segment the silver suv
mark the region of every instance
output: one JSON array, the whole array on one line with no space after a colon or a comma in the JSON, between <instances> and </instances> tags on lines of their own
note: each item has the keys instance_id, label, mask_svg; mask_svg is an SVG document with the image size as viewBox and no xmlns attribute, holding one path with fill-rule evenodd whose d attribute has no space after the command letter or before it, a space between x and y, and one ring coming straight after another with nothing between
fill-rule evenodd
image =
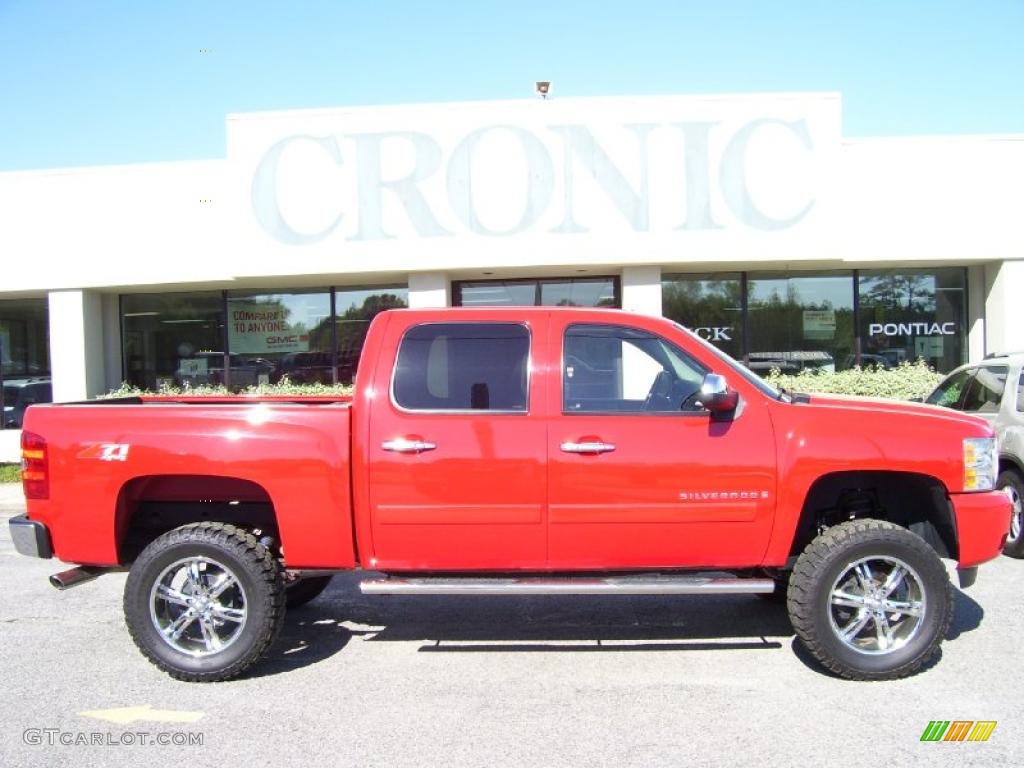
<instances>
[{"instance_id":1,"label":"silver suv","mask_svg":"<svg viewBox=\"0 0 1024 768\"><path fill-rule=\"evenodd\" d=\"M1022 534L1022 518L1024 514L1024 398L1024 352L1007 355L990 355L980 363L963 366L951 372L926 399L927 403L948 407L982 416L993 424L998 436L1000 455L998 486L1003 489L1011 499L1013 510L1010 531L1004 550L1005 555L1024 559L1024 538Z\"/></svg>"}]
</instances>

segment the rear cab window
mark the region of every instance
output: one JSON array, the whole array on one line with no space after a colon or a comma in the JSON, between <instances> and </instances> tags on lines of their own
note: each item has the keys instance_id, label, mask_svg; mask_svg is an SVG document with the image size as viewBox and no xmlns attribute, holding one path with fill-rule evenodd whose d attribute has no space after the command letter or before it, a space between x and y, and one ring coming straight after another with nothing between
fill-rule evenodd
<instances>
[{"instance_id":1,"label":"rear cab window","mask_svg":"<svg viewBox=\"0 0 1024 768\"><path fill-rule=\"evenodd\" d=\"M512 322L457 322L453 323L426 323L410 327L402 337L392 380L392 400L399 408L410 411L474 411L527 413L528 403L531 337L526 326Z\"/></svg>"}]
</instances>

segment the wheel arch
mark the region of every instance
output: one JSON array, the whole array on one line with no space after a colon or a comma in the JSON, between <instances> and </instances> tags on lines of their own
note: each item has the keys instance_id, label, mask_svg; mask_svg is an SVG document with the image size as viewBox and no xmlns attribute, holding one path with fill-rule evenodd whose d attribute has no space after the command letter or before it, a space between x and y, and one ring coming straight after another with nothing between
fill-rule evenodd
<instances>
[{"instance_id":1,"label":"wheel arch","mask_svg":"<svg viewBox=\"0 0 1024 768\"><path fill-rule=\"evenodd\" d=\"M946 486L938 479L927 474L892 470L852 470L831 472L820 476L811 484L805 496L793 538L790 553L791 561L824 529L851 519L880 519L899 525L917 534L929 544L940 557L958 559L959 549L955 515Z\"/></svg>"},{"instance_id":2,"label":"wheel arch","mask_svg":"<svg viewBox=\"0 0 1024 768\"><path fill-rule=\"evenodd\" d=\"M999 472L1010 470L1016 471L1024 479L1024 464L1019 457L1006 453L1000 453L999 460Z\"/></svg>"},{"instance_id":3,"label":"wheel arch","mask_svg":"<svg viewBox=\"0 0 1024 768\"><path fill-rule=\"evenodd\" d=\"M118 561L122 565L129 565L149 543L168 531L190 523L211 522L231 524L249 531L259 531L280 541L280 530L273 502L267 490L256 482L236 477L208 474L139 475L125 483L118 494L115 527Z\"/></svg>"}]
</instances>

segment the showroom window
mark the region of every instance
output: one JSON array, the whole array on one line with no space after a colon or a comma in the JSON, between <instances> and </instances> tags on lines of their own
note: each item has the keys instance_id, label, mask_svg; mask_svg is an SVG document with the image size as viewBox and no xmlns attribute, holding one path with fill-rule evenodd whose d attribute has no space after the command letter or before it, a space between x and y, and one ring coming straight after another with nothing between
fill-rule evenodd
<instances>
[{"instance_id":1,"label":"showroom window","mask_svg":"<svg viewBox=\"0 0 1024 768\"><path fill-rule=\"evenodd\" d=\"M0 371L6 379L50 376L48 333L49 329L47 299L34 299L0 300Z\"/></svg>"},{"instance_id":2,"label":"showroom window","mask_svg":"<svg viewBox=\"0 0 1024 768\"><path fill-rule=\"evenodd\" d=\"M202 384L219 384L224 382L224 333L223 294L219 291L204 292L122 295L121 302L124 378L127 383L143 389L156 390L163 386L180 386Z\"/></svg>"},{"instance_id":3,"label":"showroom window","mask_svg":"<svg viewBox=\"0 0 1024 768\"><path fill-rule=\"evenodd\" d=\"M370 322L379 312L389 309L408 307L408 289L404 286L391 286L361 289L337 288L335 305L337 314L336 329L337 338L338 378L339 383L349 384L353 381Z\"/></svg>"},{"instance_id":4,"label":"showroom window","mask_svg":"<svg viewBox=\"0 0 1024 768\"><path fill-rule=\"evenodd\" d=\"M662 297L663 315L686 327L734 358L741 359L743 355L743 287L741 275L737 273L722 273L718 274L666 274L662 280Z\"/></svg>"},{"instance_id":5,"label":"showroom window","mask_svg":"<svg viewBox=\"0 0 1024 768\"><path fill-rule=\"evenodd\" d=\"M776 367L787 374L809 369L840 370L857 365L889 368L922 358L940 372L948 372L964 362L966 350L966 270L962 268L932 269L810 272L806 273L714 273L666 274L663 278L663 314L693 331L761 375Z\"/></svg>"},{"instance_id":6,"label":"showroom window","mask_svg":"<svg viewBox=\"0 0 1024 768\"><path fill-rule=\"evenodd\" d=\"M331 344L331 304L329 291L261 294L230 292L227 301L227 338L230 354L230 380L232 388L242 388L262 384L276 383L286 379L293 383L333 383Z\"/></svg>"},{"instance_id":7,"label":"showroom window","mask_svg":"<svg viewBox=\"0 0 1024 768\"><path fill-rule=\"evenodd\" d=\"M0 300L0 428L19 428L25 408L31 403L52 401L48 334L49 330L47 300L43 299Z\"/></svg>"},{"instance_id":8,"label":"showroom window","mask_svg":"<svg viewBox=\"0 0 1024 768\"><path fill-rule=\"evenodd\" d=\"M862 364L892 367L902 362L922 358L939 371L949 371L964 362L966 327L966 270L962 268L940 268L928 270L902 270L860 271L859 276L860 331Z\"/></svg>"},{"instance_id":9,"label":"showroom window","mask_svg":"<svg viewBox=\"0 0 1024 768\"><path fill-rule=\"evenodd\" d=\"M157 390L162 386L192 387L206 385L225 385L234 390L286 380L297 384L351 384L370 321L380 310L407 307L407 289L403 286L356 289L314 289L284 292L210 292L122 295L121 300L124 381L145 390Z\"/></svg>"},{"instance_id":10,"label":"showroom window","mask_svg":"<svg viewBox=\"0 0 1024 768\"><path fill-rule=\"evenodd\" d=\"M568 278L470 281L457 282L453 284L453 303L457 306L475 307L492 306L564 306L587 307L621 307L618 278L612 277L588 277L584 278Z\"/></svg>"},{"instance_id":11,"label":"showroom window","mask_svg":"<svg viewBox=\"0 0 1024 768\"><path fill-rule=\"evenodd\" d=\"M852 272L831 272L826 274L789 274L751 273L748 277L748 324L750 331L747 353L748 367L761 375L776 367L784 373L794 373L808 369L831 371L852 367L855 363L854 334L854 286Z\"/></svg>"}]
</instances>

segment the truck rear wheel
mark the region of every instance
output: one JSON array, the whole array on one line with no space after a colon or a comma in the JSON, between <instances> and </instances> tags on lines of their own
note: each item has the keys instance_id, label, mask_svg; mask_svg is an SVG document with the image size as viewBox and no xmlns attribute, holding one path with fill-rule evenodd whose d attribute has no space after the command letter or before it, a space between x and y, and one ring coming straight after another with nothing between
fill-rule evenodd
<instances>
[{"instance_id":1,"label":"truck rear wheel","mask_svg":"<svg viewBox=\"0 0 1024 768\"><path fill-rule=\"evenodd\" d=\"M953 591L941 560L924 540L904 528L881 520L852 520L833 527L813 540L799 557L791 577L787 598L790 619L800 640L822 665L843 678L858 680L898 679L913 674L935 654L949 626L953 611Z\"/></svg>"},{"instance_id":2,"label":"truck rear wheel","mask_svg":"<svg viewBox=\"0 0 1024 768\"><path fill-rule=\"evenodd\" d=\"M160 536L145 548L132 566L125 586L124 607L126 622L133 641L152 663L176 679L194 682L221 681L239 675L263 656L283 626L285 602L283 574L273 555L249 533L229 524L206 522L186 525Z\"/></svg>"}]
</instances>

